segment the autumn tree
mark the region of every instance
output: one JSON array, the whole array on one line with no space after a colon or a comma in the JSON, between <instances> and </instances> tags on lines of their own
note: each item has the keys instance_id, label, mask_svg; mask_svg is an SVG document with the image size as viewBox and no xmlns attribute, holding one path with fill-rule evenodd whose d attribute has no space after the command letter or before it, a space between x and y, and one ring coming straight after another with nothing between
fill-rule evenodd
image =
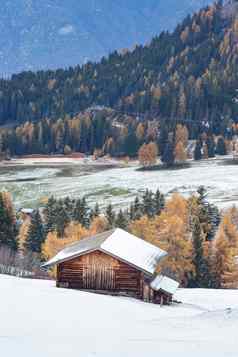
<instances>
[{"instance_id":1,"label":"autumn tree","mask_svg":"<svg viewBox=\"0 0 238 357\"><path fill-rule=\"evenodd\" d=\"M188 139L189 135L188 130L186 126L181 124L178 124L176 127L175 138L175 142L176 146L179 142L182 142L183 146L186 148L188 144Z\"/></svg>"},{"instance_id":2,"label":"autumn tree","mask_svg":"<svg viewBox=\"0 0 238 357\"><path fill-rule=\"evenodd\" d=\"M145 167L149 167L155 164L158 156L158 148L156 144L152 142L148 143L150 144L143 144L139 150L138 155L140 164Z\"/></svg>"},{"instance_id":3,"label":"autumn tree","mask_svg":"<svg viewBox=\"0 0 238 357\"><path fill-rule=\"evenodd\" d=\"M81 224L73 223L73 222L65 229L64 236L64 237L59 238L59 237L56 231L50 232L48 234L45 241L42 245L42 255L44 259L44 260L48 260L54 256L61 250L67 246L84 238L88 236L88 232Z\"/></svg>"},{"instance_id":4,"label":"autumn tree","mask_svg":"<svg viewBox=\"0 0 238 357\"><path fill-rule=\"evenodd\" d=\"M238 250L231 245L228 237L223 226L221 226L213 243L213 254L212 261L213 265L212 265L216 283L216 288L237 288L238 284L238 269L236 259Z\"/></svg>"},{"instance_id":5,"label":"autumn tree","mask_svg":"<svg viewBox=\"0 0 238 357\"><path fill-rule=\"evenodd\" d=\"M175 161L181 163L185 162L187 158L187 154L186 150L182 141L180 141L176 144L175 148L175 152L174 153L175 157Z\"/></svg>"}]
</instances>

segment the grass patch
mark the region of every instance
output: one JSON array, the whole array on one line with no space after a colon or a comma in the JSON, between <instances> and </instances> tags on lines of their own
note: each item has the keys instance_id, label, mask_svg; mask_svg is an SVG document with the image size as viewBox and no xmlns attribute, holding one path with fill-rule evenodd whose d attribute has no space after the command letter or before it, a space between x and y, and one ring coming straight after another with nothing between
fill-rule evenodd
<instances>
[{"instance_id":1,"label":"grass patch","mask_svg":"<svg viewBox=\"0 0 238 357\"><path fill-rule=\"evenodd\" d=\"M84 196L87 197L85 198L99 196L110 197L114 197L126 195L130 194L130 190L122 188L104 188L106 189L102 189L95 192L90 193Z\"/></svg>"}]
</instances>

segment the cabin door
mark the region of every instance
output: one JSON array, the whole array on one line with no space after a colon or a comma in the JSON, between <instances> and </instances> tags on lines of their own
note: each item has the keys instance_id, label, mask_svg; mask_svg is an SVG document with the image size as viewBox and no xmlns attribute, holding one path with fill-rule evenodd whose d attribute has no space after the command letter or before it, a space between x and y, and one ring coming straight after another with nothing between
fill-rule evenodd
<instances>
[{"instance_id":1,"label":"cabin door","mask_svg":"<svg viewBox=\"0 0 238 357\"><path fill-rule=\"evenodd\" d=\"M83 285L84 289L101 290L114 290L115 288L115 272L113 268L112 267L102 266L104 265L100 266L93 265L93 266L84 267L83 272Z\"/></svg>"}]
</instances>

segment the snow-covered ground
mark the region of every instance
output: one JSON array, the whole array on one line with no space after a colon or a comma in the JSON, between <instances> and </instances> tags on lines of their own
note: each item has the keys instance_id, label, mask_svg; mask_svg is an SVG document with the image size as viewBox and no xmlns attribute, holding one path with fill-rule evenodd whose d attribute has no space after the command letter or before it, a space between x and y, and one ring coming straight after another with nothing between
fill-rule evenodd
<instances>
[{"instance_id":1,"label":"snow-covered ground","mask_svg":"<svg viewBox=\"0 0 238 357\"><path fill-rule=\"evenodd\" d=\"M10 167L0 167L0 187L13 192L14 200L18 207L31 207L40 202L41 197L52 195L63 197L69 194L71 197L88 196L88 202L94 205L97 201L100 205L104 206L111 202L114 206L123 207L132 201L137 194L141 194L147 188L154 190L159 189L169 196L173 191L177 191L185 195L195 192L200 185L204 185L208 191L208 199L214 203L221 207L230 206L237 203L238 197L238 186L237 181L238 165L224 163L222 159L213 159L199 162L191 162L191 167L177 170L169 170L138 172L134 163L128 167L107 169L101 164L92 167L92 162L83 165L82 160L77 161L78 164L66 160L66 164L62 163L57 165L47 162L43 166L37 163L26 166L17 164Z\"/></svg>"},{"instance_id":2,"label":"snow-covered ground","mask_svg":"<svg viewBox=\"0 0 238 357\"><path fill-rule=\"evenodd\" d=\"M54 282L47 281L27 280L0 275L0 355L4 357L87 357L91 356L110 357L139 357L168 356L199 357L238 356L238 290L196 290L182 289L177 292L176 297L182 304L165 307L145 303L131 299L99 295L70 290L56 289Z\"/></svg>"}]
</instances>

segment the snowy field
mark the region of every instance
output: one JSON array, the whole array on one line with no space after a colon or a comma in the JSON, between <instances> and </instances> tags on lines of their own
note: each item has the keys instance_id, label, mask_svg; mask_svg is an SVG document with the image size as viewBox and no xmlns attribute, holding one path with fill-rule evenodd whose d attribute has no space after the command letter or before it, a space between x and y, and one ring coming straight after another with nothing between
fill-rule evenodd
<instances>
[{"instance_id":1,"label":"snowy field","mask_svg":"<svg viewBox=\"0 0 238 357\"><path fill-rule=\"evenodd\" d=\"M238 290L222 290L182 289L178 291L176 297L182 304L166 307L162 307L127 298L112 297L56 288L54 282L27 280L0 275L0 356L5 357L87 357L95 356L106 357L155 357L162 356L201 357L238 356Z\"/></svg>"},{"instance_id":2,"label":"snowy field","mask_svg":"<svg viewBox=\"0 0 238 357\"><path fill-rule=\"evenodd\" d=\"M238 184L237 179L238 169L238 165L229 164L221 159L214 159L198 162L192 162L191 167L183 169L140 172L136 171L135 163L131 166L122 168L110 168L102 162L94 165L91 161L82 164L83 161L66 159L54 159L54 161L42 162L40 163L35 160L29 161L27 167L25 161L8 167L0 166L0 188L12 191L15 203L19 207L33 207L40 204L41 198L52 194L58 197L64 197L69 194L72 198L87 195L89 203L94 204L96 201L103 206L110 202L115 206L120 207L128 205L137 194L142 194L146 188L154 190L158 188L167 195L177 191L185 195L195 192L199 185L203 185L207 188L209 200L221 207L229 206L237 203L238 197Z\"/></svg>"}]
</instances>

